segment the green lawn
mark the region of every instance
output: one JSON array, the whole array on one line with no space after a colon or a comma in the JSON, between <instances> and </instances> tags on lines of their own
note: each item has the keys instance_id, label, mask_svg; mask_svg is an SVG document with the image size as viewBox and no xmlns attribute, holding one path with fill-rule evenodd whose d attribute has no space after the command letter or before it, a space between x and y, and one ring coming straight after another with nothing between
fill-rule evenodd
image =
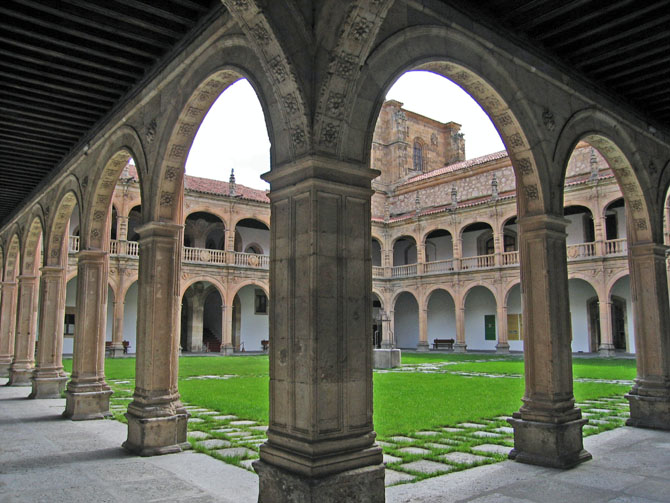
<instances>
[{"instance_id":1,"label":"green lawn","mask_svg":"<svg viewBox=\"0 0 670 503\"><path fill-rule=\"evenodd\" d=\"M509 415L520 407L524 389L524 378L464 377L450 372L476 372L506 375L523 375L523 361L519 355L512 356L465 354L403 354L403 364L414 364L448 362L452 364L437 366L448 373L398 372L374 373L374 428L381 437L498 416ZM192 404L264 423L268 422L268 356L243 356L239 357L184 357L180 359L179 388L183 401ZM635 375L635 360L625 359L575 359L573 366L575 378L633 379ZM612 396L622 396L630 386L604 383L574 382L576 401ZM106 359L106 376L111 381L133 379L135 359ZM132 382L114 386L118 396L131 394L132 386ZM237 376L226 379L188 379L194 376L226 376ZM71 360L65 360L66 370L71 371Z\"/></svg>"}]
</instances>

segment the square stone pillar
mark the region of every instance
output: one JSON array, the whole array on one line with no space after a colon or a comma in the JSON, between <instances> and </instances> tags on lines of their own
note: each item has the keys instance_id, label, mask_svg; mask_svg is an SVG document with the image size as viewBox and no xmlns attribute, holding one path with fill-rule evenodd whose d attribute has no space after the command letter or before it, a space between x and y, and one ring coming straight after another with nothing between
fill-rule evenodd
<instances>
[{"instance_id":1,"label":"square stone pillar","mask_svg":"<svg viewBox=\"0 0 670 503\"><path fill-rule=\"evenodd\" d=\"M260 478L259 502L321 502L384 502L384 471L381 448L376 445L372 421L372 346L370 342L372 276L371 272L370 181L378 172L328 159L310 157L275 169L266 176L272 187L270 194L271 205L270 328L270 422L267 442L260 447L260 460L253 464Z\"/></svg>"},{"instance_id":2,"label":"square stone pillar","mask_svg":"<svg viewBox=\"0 0 670 503\"><path fill-rule=\"evenodd\" d=\"M108 278L108 253L101 250L81 250L77 255L78 263L73 368L71 379L66 386L66 406L63 416L75 420L100 419L111 415L109 408L109 400L112 392L105 380L104 371Z\"/></svg>"},{"instance_id":3,"label":"square stone pillar","mask_svg":"<svg viewBox=\"0 0 670 503\"><path fill-rule=\"evenodd\" d=\"M420 305L418 311L419 333L419 341L417 347L417 351L421 352L425 352L429 351L430 346L429 345L427 335L427 319L428 311Z\"/></svg>"},{"instance_id":4,"label":"square stone pillar","mask_svg":"<svg viewBox=\"0 0 670 503\"><path fill-rule=\"evenodd\" d=\"M465 308L457 305L455 309L455 320L457 339L453 346L454 352L459 353L465 353L467 350L467 345L465 341ZM464 298L463 300L460 302L464 302Z\"/></svg>"},{"instance_id":5,"label":"square stone pillar","mask_svg":"<svg viewBox=\"0 0 670 503\"><path fill-rule=\"evenodd\" d=\"M190 447L186 439L188 414L179 400L178 385L180 302L179 288L182 245L182 226L168 223L151 222L135 230L140 234L140 248L136 367L136 384L133 400L129 405L126 416L128 423L128 436L122 447L136 454L147 456L179 452Z\"/></svg>"},{"instance_id":6,"label":"square stone pillar","mask_svg":"<svg viewBox=\"0 0 670 503\"><path fill-rule=\"evenodd\" d=\"M114 358L123 357L124 353L123 340L123 332L124 316L125 302L121 299L116 299L113 303L113 313L112 336L112 342L110 347L105 349L108 356ZM119 290L123 287L121 284Z\"/></svg>"},{"instance_id":7,"label":"square stone pillar","mask_svg":"<svg viewBox=\"0 0 670 503\"><path fill-rule=\"evenodd\" d=\"M40 337L38 346L36 367L32 377L32 391L29 398L61 398L67 379L62 363L63 334L65 310L65 268L60 266L50 266L41 268L41 286L39 331Z\"/></svg>"},{"instance_id":8,"label":"square stone pillar","mask_svg":"<svg viewBox=\"0 0 670 503\"><path fill-rule=\"evenodd\" d=\"M498 341L496 345L496 353L507 354L510 352L510 346L508 340L507 311L507 306L500 303L504 301L504 297L502 300L498 299L497 314L498 319L497 328Z\"/></svg>"},{"instance_id":9,"label":"square stone pillar","mask_svg":"<svg viewBox=\"0 0 670 503\"><path fill-rule=\"evenodd\" d=\"M2 296L0 306L0 377L5 377L9 376L9 368L12 362L14 354L16 319L17 289L17 282L2 282Z\"/></svg>"},{"instance_id":10,"label":"square stone pillar","mask_svg":"<svg viewBox=\"0 0 670 503\"><path fill-rule=\"evenodd\" d=\"M667 247L650 243L629 245L629 263L635 331L635 342L637 358L637 375L634 386L626 396L630 404L630 418L626 423L631 426L670 430L670 322L665 251Z\"/></svg>"},{"instance_id":11,"label":"square stone pillar","mask_svg":"<svg viewBox=\"0 0 670 503\"><path fill-rule=\"evenodd\" d=\"M605 292L603 299L599 301L599 319L601 340L598 349L599 355L608 357L615 356L615 347L613 342L612 321L612 305L607 297L607 292Z\"/></svg>"},{"instance_id":12,"label":"square stone pillar","mask_svg":"<svg viewBox=\"0 0 670 503\"><path fill-rule=\"evenodd\" d=\"M559 468L568 468L591 458L590 454L583 449L582 428L586 421L575 406L573 392L570 313L569 304L565 228L568 222L565 218L549 215L537 215L519 219L522 302L525 331L524 344L525 368L525 391L522 408L509 421L514 429L515 445L509 457L521 462Z\"/></svg>"},{"instance_id":13,"label":"square stone pillar","mask_svg":"<svg viewBox=\"0 0 670 503\"><path fill-rule=\"evenodd\" d=\"M34 369L34 361L38 306L38 288L39 276L33 275L20 275L18 285L19 290L17 318L17 326L14 349L14 357L10 367L8 385L17 386L31 386L31 380Z\"/></svg>"},{"instance_id":14,"label":"square stone pillar","mask_svg":"<svg viewBox=\"0 0 670 503\"><path fill-rule=\"evenodd\" d=\"M232 329L233 317L233 310L232 299L228 305L222 305L222 343L220 352L225 355L232 355L234 352Z\"/></svg>"}]
</instances>

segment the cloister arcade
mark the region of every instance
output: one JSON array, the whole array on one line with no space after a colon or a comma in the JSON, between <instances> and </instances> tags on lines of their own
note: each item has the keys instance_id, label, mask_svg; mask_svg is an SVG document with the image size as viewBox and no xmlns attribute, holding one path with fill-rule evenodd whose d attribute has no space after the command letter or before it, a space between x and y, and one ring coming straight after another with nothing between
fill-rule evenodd
<instances>
[{"instance_id":1,"label":"cloister arcade","mask_svg":"<svg viewBox=\"0 0 670 503\"><path fill-rule=\"evenodd\" d=\"M572 392L571 316L589 317L568 305L571 287L587 302L597 294L602 349L612 351L621 340L607 326L614 304L624 298L634 328L626 343L635 345L639 373L628 396L631 426L670 429L670 317L663 221L670 178L670 139L663 128L651 128L641 115L554 66L442 2L359 1L344 9L339 2L326 2L307 19L296 5L287 17L285 3L224 0L225 12L213 17L167 64L147 75L140 88L106 117L59 165L47 182L3 223L0 238L3 259L0 340L0 367L13 384L32 384L34 398L57 395L65 382L61 361L68 272L68 223L75 204L79 208L73 371L67 384L65 417L81 421L108 416L111 391L105 380L104 363L110 275L124 269L123 283L112 285L115 327L124 303L122 293L137 285L136 388L128 410L127 450L145 456L177 452L186 447L187 412L180 401L177 380L182 304L187 288L212 276L204 272L213 262L226 266L228 286L219 290L222 320L234 320L235 297L242 306L261 289L269 301L270 409L268 437L255 464L262 502L286 501L286 486L293 488L290 497L302 501L384 501L384 469L372 422L372 369L373 283L381 305L395 310L395 325L417 315L418 346L428 347L428 332L440 323L430 308L438 304L454 310L455 351L471 346L467 327L480 322L489 348L509 346L508 323L495 323L496 339L491 339L483 315L503 320L510 314L522 314L526 384L523 404L510 423L515 431L514 460L566 469L590 458L582 444L583 419ZM489 191L476 197L431 189L422 177L431 169L428 142L421 145L421 160L397 165L404 182L396 187L389 211L381 210L385 194L372 192L383 161L372 153L376 121L391 83L410 68L431 71L460 84L491 117L507 149L507 182L501 177L494 196L490 182L475 184ZM272 146L269 202L249 201L249 216L265 225L243 223L231 200L222 216L225 249L184 247L186 218L196 210L184 195L190 189L183 165L197 128L213 101L231 84L244 76L252 83L262 105ZM580 214L565 214L570 182L588 183L569 174L570 159L581 141L595 148L610 169L610 185L591 183L592 202L580 201L593 218L593 246L566 241ZM139 182L116 207L116 241L110 241L114 193L131 157ZM241 342L232 327L244 327L244 317L239 324L222 322L222 352ZM439 259L432 247L452 237L452 257ZM132 209L139 204L136 249L128 233ZM378 237L380 265L372 268L372 236ZM393 126L388 129L413 146L414 137ZM270 271L264 284L253 275L260 267ZM634 302L620 294L628 280ZM381 347L390 344L390 330L384 330ZM35 334L41 334L33 370ZM255 231L270 233L264 242ZM616 213L617 225L605 223ZM438 227L448 234L429 234Z\"/></svg>"}]
</instances>

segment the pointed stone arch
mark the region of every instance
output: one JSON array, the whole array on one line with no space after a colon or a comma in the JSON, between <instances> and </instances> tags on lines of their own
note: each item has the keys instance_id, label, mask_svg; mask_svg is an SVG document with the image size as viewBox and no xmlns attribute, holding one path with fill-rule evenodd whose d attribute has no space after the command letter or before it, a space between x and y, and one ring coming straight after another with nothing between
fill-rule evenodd
<instances>
[{"instance_id":1,"label":"pointed stone arch","mask_svg":"<svg viewBox=\"0 0 670 503\"><path fill-rule=\"evenodd\" d=\"M55 201L55 207L47 224L44 250L45 258L45 264L49 266L64 266L67 260L68 246L68 238L67 233L69 221L76 206L81 214L82 200L80 186L78 181L75 177L71 175L62 183Z\"/></svg>"},{"instance_id":2,"label":"pointed stone arch","mask_svg":"<svg viewBox=\"0 0 670 503\"><path fill-rule=\"evenodd\" d=\"M10 235L9 243L7 246L7 251L5 259L6 260L4 270L4 281L13 282L15 281L19 273L21 265L21 240L18 225L14 225L14 229Z\"/></svg>"},{"instance_id":3,"label":"pointed stone arch","mask_svg":"<svg viewBox=\"0 0 670 503\"><path fill-rule=\"evenodd\" d=\"M654 181L649 179L647 167L633 138L619 126L617 119L597 108L588 108L579 111L572 115L561 131L553 153L554 163L561 167L560 191L562 196L565 174L571 154L580 141L585 141L597 149L611 167L625 201L631 220L629 227L631 243L652 242L662 243L662 206L656 211L655 191L649 190Z\"/></svg>"},{"instance_id":4,"label":"pointed stone arch","mask_svg":"<svg viewBox=\"0 0 670 503\"><path fill-rule=\"evenodd\" d=\"M392 35L372 51L361 74L358 96L354 104L349 128L343 142L349 146L349 156L368 164L374 129L386 92L400 75L410 70L426 70L439 74L461 86L488 114L504 142L516 176L519 216L542 214L555 209L552 194L552 173L548 169L538 170L539 165L549 166L548 156L542 149L541 126L532 111L532 105L516 83L514 77L503 69L490 49L475 39L448 27L432 26L409 27Z\"/></svg>"},{"instance_id":5,"label":"pointed stone arch","mask_svg":"<svg viewBox=\"0 0 670 503\"><path fill-rule=\"evenodd\" d=\"M146 196L145 180L147 171L147 164L143 146L138 134L134 129L128 126L123 126L111 134L105 146L95 160L96 170L92 179L86 185L90 185L90 190L85 196L84 205L80 208L81 216L80 249L107 250L109 245L109 231L112 197L119 177L130 159L134 161L140 182L140 190L142 202Z\"/></svg>"},{"instance_id":6,"label":"pointed stone arch","mask_svg":"<svg viewBox=\"0 0 670 503\"><path fill-rule=\"evenodd\" d=\"M40 261L39 245L43 240L45 226L44 223L44 215L41 206L36 205L33 209L30 214L28 227L24 236L24 240L22 244L22 251L21 270L22 274L34 275L38 273L39 269L43 264Z\"/></svg>"}]
</instances>

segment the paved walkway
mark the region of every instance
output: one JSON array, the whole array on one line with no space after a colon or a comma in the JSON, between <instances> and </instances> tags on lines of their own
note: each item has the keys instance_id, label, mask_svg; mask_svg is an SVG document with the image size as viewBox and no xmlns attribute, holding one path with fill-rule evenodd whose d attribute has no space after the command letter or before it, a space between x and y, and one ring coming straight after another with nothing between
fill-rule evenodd
<instances>
[{"instance_id":1,"label":"paved walkway","mask_svg":"<svg viewBox=\"0 0 670 503\"><path fill-rule=\"evenodd\" d=\"M72 422L61 418L65 400L28 400L29 388L1 387L0 392L0 502L132 502L171 501L243 503L257 501L257 478L253 473L224 463L209 456L192 452L149 458L128 455L119 445L126 439L126 426L116 421ZM386 493L388 502L546 502L670 502L670 433L630 428L620 428L585 439L585 445L595 458L572 470L564 471L541 468L508 461L436 477L416 483L388 487Z\"/></svg>"}]
</instances>

